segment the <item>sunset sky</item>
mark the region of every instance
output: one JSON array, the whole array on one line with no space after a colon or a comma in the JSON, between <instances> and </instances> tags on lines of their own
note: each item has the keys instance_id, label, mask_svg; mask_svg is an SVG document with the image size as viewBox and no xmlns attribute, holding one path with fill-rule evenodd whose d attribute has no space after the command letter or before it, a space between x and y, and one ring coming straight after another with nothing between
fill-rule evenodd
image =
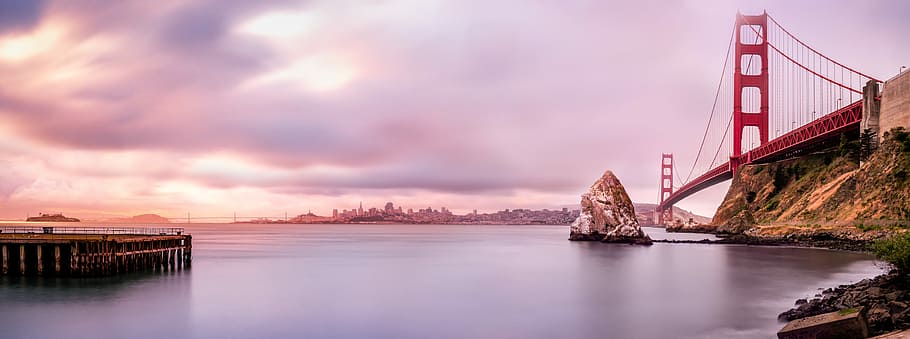
<instances>
[{"instance_id":1,"label":"sunset sky","mask_svg":"<svg viewBox=\"0 0 910 339\"><path fill-rule=\"evenodd\" d=\"M84 218L151 213L166 215L241 215L272 216L313 212L326 215L335 207L380 206L389 200L408 208L447 207L458 212L512 208L554 208L578 203L580 194L608 167L618 175L635 201L656 202L661 152L675 152L681 169L690 166L709 112L736 10L755 14L765 9L791 31L822 52L877 78L888 79L910 61L910 2L902 1L478 1L396 0L262 1L210 0L192 1L0 0L0 200L0 219L19 219L42 212L59 212ZM677 206L711 216L728 185L721 185L688 198Z\"/></svg>"}]
</instances>

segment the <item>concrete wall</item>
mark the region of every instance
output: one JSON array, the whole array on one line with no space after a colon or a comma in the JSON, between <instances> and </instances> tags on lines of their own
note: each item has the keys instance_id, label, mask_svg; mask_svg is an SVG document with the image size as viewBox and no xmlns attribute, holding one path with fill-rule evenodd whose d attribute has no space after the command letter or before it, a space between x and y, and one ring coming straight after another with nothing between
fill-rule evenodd
<instances>
[{"instance_id":1,"label":"concrete wall","mask_svg":"<svg viewBox=\"0 0 910 339\"><path fill-rule=\"evenodd\" d=\"M906 71L885 82L882 94L879 122L880 128L880 133L884 133L895 127L901 126L910 131L910 71Z\"/></svg>"}]
</instances>

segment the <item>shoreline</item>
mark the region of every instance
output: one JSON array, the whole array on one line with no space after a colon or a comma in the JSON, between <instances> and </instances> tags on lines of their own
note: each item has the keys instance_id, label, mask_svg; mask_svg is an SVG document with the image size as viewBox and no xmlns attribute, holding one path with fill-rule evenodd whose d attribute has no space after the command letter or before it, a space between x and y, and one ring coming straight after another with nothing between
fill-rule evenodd
<instances>
[{"instance_id":1,"label":"shoreline","mask_svg":"<svg viewBox=\"0 0 910 339\"><path fill-rule=\"evenodd\" d=\"M892 331L910 329L910 292L908 288L910 284L910 276L892 270L886 273L851 284L843 284L836 287L827 288L810 299L806 298L796 299L794 307L779 314L778 319L782 321L790 321L827 313L851 309L859 310L867 321L871 336L883 335Z\"/></svg>"},{"instance_id":2,"label":"shoreline","mask_svg":"<svg viewBox=\"0 0 910 339\"><path fill-rule=\"evenodd\" d=\"M860 311L866 320L871 336L883 335L893 331L910 329L910 274L900 274L893 269L885 273L863 279L855 283L839 285L835 287L825 286L819 287L820 292L809 298L800 298L795 300L793 307L778 314L778 320L787 322L828 313L854 309ZM737 245L772 247L810 248L859 253L871 253L872 240L845 239L825 232L814 234L789 234L785 236L761 236L718 234L712 233L720 238L716 240L676 240L668 239L654 240L655 243L686 244ZM677 232L676 233L704 234L709 232Z\"/></svg>"},{"instance_id":3,"label":"shoreline","mask_svg":"<svg viewBox=\"0 0 910 339\"><path fill-rule=\"evenodd\" d=\"M720 239L714 240L705 239L699 240L684 240L668 239L652 240L656 243L681 243L704 244L716 244L760 246L768 246L770 247L781 246L811 248L816 248L855 252L863 252L868 253L872 241L860 240L853 240L838 238L825 234L802 236L766 237L760 237L745 235L737 235L713 234ZM691 234L712 234L714 233L694 232ZM673 232L676 233L690 233L688 232Z\"/></svg>"}]
</instances>

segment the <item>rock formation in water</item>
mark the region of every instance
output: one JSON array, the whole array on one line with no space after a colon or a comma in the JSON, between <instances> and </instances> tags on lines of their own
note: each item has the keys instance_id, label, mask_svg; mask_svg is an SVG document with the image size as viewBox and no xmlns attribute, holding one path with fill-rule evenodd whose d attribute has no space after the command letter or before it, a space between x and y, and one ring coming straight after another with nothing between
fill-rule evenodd
<instances>
[{"instance_id":1,"label":"rock formation in water","mask_svg":"<svg viewBox=\"0 0 910 339\"><path fill-rule=\"evenodd\" d=\"M641 229L635 213L634 206L621 183L611 171L607 170L582 196L581 203L581 215L571 224L569 240L582 241L595 241L640 244L651 244L651 240Z\"/></svg>"}]
</instances>

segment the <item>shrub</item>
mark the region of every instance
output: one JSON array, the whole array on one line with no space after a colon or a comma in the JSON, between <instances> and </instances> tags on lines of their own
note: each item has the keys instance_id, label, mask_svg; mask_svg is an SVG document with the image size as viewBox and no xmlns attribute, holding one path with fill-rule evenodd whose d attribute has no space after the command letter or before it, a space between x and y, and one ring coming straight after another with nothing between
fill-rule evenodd
<instances>
[{"instance_id":1,"label":"shrub","mask_svg":"<svg viewBox=\"0 0 910 339\"><path fill-rule=\"evenodd\" d=\"M894 177L897 181L903 182L907 177L907 172L903 169L899 169L901 170L898 170L893 173Z\"/></svg>"},{"instance_id":2,"label":"shrub","mask_svg":"<svg viewBox=\"0 0 910 339\"><path fill-rule=\"evenodd\" d=\"M873 252L879 259L889 263L902 273L910 272L910 232L906 232L884 239L876 241L872 247Z\"/></svg>"},{"instance_id":3,"label":"shrub","mask_svg":"<svg viewBox=\"0 0 910 339\"><path fill-rule=\"evenodd\" d=\"M752 203L753 203L756 198L757 194L757 193L753 191L750 191L746 193L746 201L751 204Z\"/></svg>"},{"instance_id":4,"label":"shrub","mask_svg":"<svg viewBox=\"0 0 910 339\"><path fill-rule=\"evenodd\" d=\"M774 189L771 195L775 195L781 191L786 185L789 182L790 178L787 171L780 169L782 168L777 168L773 175L773 183Z\"/></svg>"},{"instance_id":5,"label":"shrub","mask_svg":"<svg viewBox=\"0 0 910 339\"><path fill-rule=\"evenodd\" d=\"M779 200L774 200L767 204L765 210L770 211L771 211L777 208L779 204Z\"/></svg>"},{"instance_id":6,"label":"shrub","mask_svg":"<svg viewBox=\"0 0 910 339\"><path fill-rule=\"evenodd\" d=\"M861 223L856 226L856 227L864 232L879 230L883 228L879 225L872 225L874 224L867 225L863 224L865 223Z\"/></svg>"},{"instance_id":7,"label":"shrub","mask_svg":"<svg viewBox=\"0 0 910 339\"><path fill-rule=\"evenodd\" d=\"M903 127L897 127L891 130L891 134L894 140L901 144L901 150L904 152L910 152L910 133L906 132Z\"/></svg>"},{"instance_id":8,"label":"shrub","mask_svg":"<svg viewBox=\"0 0 910 339\"><path fill-rule=\"evenodd\" d=\"M870 129L866 129L861 132L859 142L859 159L863 161L867 160L875 151L877 147L875 142L876 134Z\"/></svg>"}]
</instances>

